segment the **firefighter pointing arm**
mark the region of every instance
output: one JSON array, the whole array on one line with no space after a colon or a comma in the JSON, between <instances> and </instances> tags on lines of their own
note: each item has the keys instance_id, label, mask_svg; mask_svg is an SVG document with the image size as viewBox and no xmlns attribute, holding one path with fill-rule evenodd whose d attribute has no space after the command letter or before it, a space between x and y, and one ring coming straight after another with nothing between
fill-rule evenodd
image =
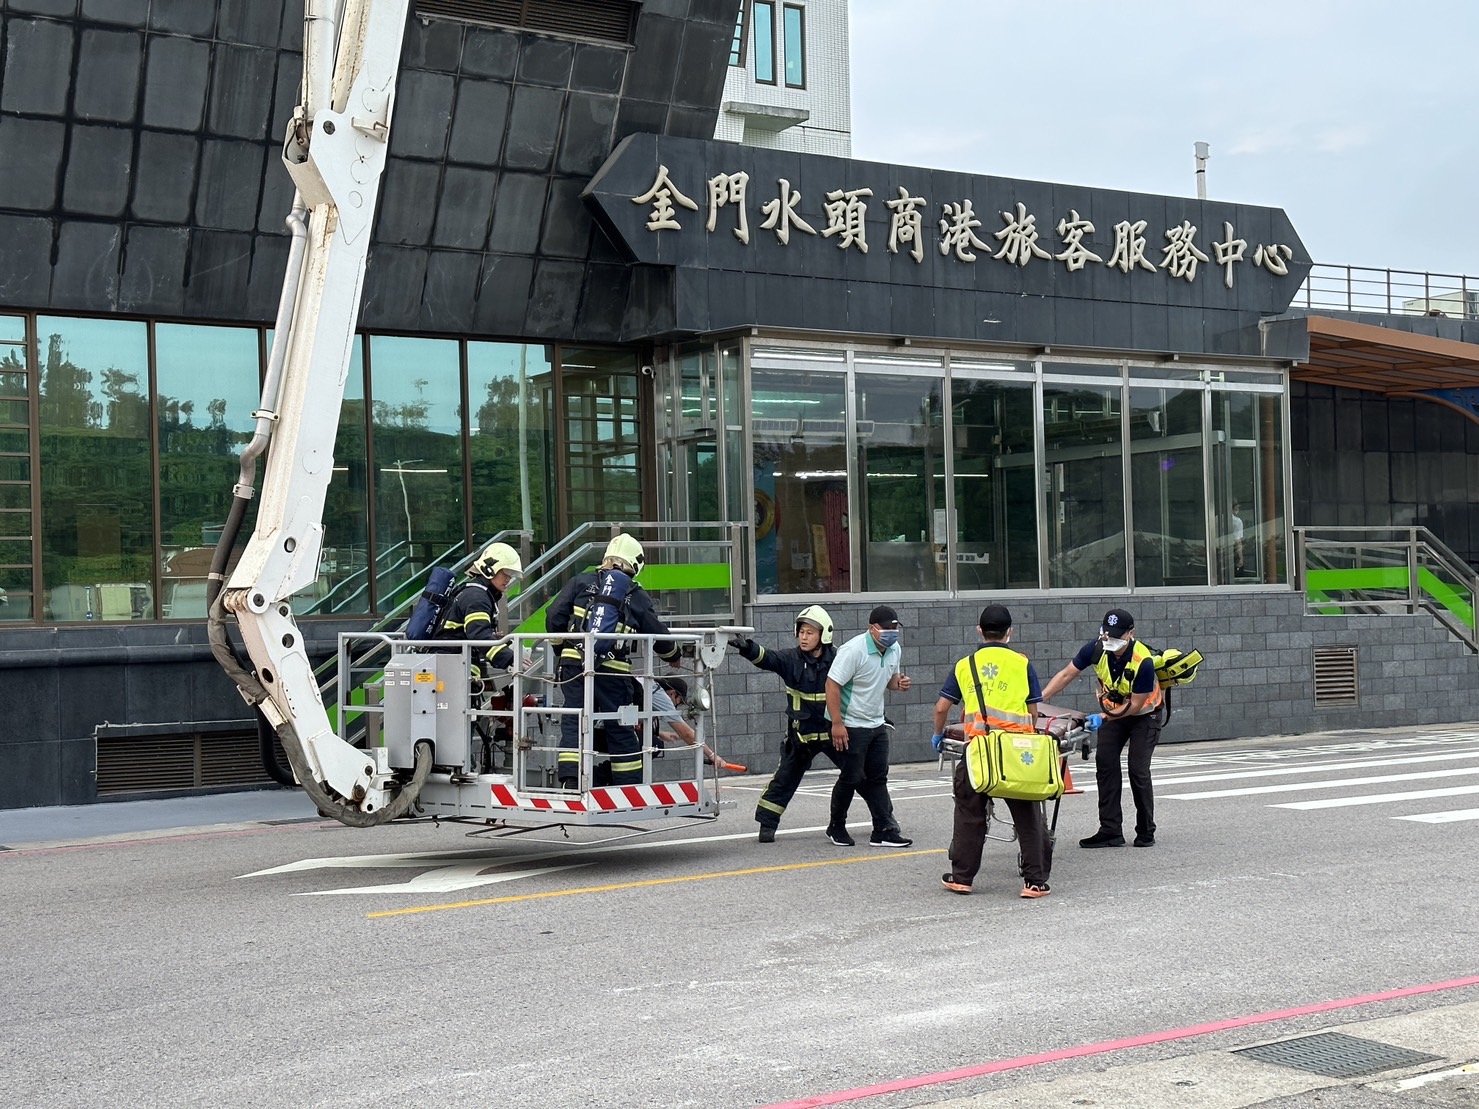
<instances>
[{"instance_id":1,"label":"firefighter pointing arm","mask_svg":"<svg viewBox=\"0 0 1479 1109\"><path fill-rule=\"evenodd\" d=\"M1158 740L1161 723L1159 715L1164 696L1157 681L1153 653L1135 638L1133 615L1117 607L1105 614L1098 638L1087 643L1068 664L1053 677L1043 691L1043 701L1050 702L1086 669L1093 669L1102 719L1096 753L1096 777L1099 799L1099 831L1079 842L1082 848L1123 846L1120 752L1127 747L1131 795L1137 812L1135 847L1151 847L1156 842L1150 760Z\"/></svg>"}]
</instances>

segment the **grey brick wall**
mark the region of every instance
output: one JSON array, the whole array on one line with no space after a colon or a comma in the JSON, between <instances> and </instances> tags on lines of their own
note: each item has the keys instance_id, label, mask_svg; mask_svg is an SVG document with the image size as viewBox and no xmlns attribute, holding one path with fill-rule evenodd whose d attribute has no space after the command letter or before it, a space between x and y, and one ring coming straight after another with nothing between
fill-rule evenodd
<instances>
[{"instance_id":1,"label":"grey brick wall","mask_svg":"<svg viewBox=\"0 0 1479 1109\"><path fill-rule=\"evenodd\" d=\"M1162 737L1168 743L1309 732L1346 727L1387 727L1475 720L1474 690L1479 684L1479 658L1428 615L1308 616L1301 595L1281 591L1131 598L1109 594L1099 597L1005 599L1016 623L1012 645L1029 656L1044 684L1096 633L1105 609L1122 604L1136 617L1136 634L1154 647L1197 647L1207 657L1194 683L1173 691L1173 716ZM896 725L891 753L895 763L930 759L931 714L941 685L955 661L978 641L974 627L984 600L893 601L902 621L904 670L914 681L909 693L889 694L888 713ZM716 682L719 747L728 756L761 772L773 769L784 728L784 701L779 680L732 655ZM1313 648L1317 646L1357 646L1360 705L1353 707L1315 708L1313 693ZM794 614L815 598L798 599L794 606L752 606L747 616L761 643L792 646ZM826 605L836 624L838 643L862 632L873 602ZM1060 705L1088 710L1093 706L1091 680L1085 675L1054 701Z\"/></svg>"}]
</instances>

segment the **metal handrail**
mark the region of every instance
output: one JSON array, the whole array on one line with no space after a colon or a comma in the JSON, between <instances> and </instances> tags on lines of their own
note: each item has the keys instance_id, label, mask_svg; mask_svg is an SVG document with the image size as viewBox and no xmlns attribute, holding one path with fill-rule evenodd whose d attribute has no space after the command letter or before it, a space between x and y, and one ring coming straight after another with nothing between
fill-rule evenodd
<instances>
[{"instance_id":1,"label":"metal handrail","mask_svg":"<svg viewBox=\"0 0 1479 1109\"><path fill-rule=\"evenodd\" d=\"M510 625L516 626L557 594L569 579L570 570L585 569L598 549L604 549L606 539L592 539L593 534L614 536L622 532L637 533L656 530L660 533L704 530L725 532L725 538L698 540L657 539L644 541L645 545L656 550L681 546L700 545L728 549L731 572L729 610L722 615L731 620L738 618L742 603L741 560L738 556L739 532L749 526L748 522L704 521L593 521L581 524L548 548L525 569L518 593L505 600Z\"/></svg>"},{"instance_id":2,"label":"metal handrail","mask_svg":"<svg viewBox=\"0 0 1479 1109\"><path fill-rule=\"evenodd\" d=\"M487 543L519 538L523 552L527 554L527 545L532 542L533 532L521 529L506 529L499 532L457 561L450 567L455 574L461 574ZM337 694L338 672L338 659L332 656L315 668L314 673L319 682L320 692L326 703ZM403 620L420 596L419 590L384 614L367 632L385 632ZM431 563L435 566L462 546L460 540Z\"/></svg>"},{"instance_id":3,"label":"metal handrail","mask_svg":"<svg viewBox=\"0 0 1479 1109\"><path fill-rule=\"evenodd\" d=\"M1479 573L1425 527L1347 527L1306 527L1294 529L1301 590L1305 591L1310 611L1377 613L1393 611L1428 612L1473 649L1479 652L1479 627L1473 617L1479 597ZM1310 572L1354 572L1362 570L1389 570L1402 569L1401 579L1374 586L1355 585L1339 591L1347 597L1329 597L1317 602L1308 599ZM1460 608L1468 607L1467 619L1422 585L1423 570L1440 581L1453 582L1454 603Z\"/></svg>"},{"instance_id":4,"label":"metal handrail","mask_svg":"<svg viewBox=\"0 0 1479 1109\"><path fill-rule=\"evenodd\" d=\"M1470 320L1479 319L1479 277L1317 263L1312 266L1292 304L1305 309L1393 315L1439 316Z\"/></svg>"}]
</instances>

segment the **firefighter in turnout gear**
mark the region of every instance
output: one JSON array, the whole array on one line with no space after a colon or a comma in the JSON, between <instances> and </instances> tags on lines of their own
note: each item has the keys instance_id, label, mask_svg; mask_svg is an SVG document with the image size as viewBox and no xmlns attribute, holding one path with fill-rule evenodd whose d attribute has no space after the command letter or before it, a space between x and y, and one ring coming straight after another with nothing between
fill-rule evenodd
<instances>
[{"instance_id":1,"label":"firefighter in turnout gear","mask_svg":"<svg viewBox=\"0 0 1479 1109\"><path fill-rule=\"evenodd\" d=\"M834 625L823 607L814 604L800 611L795 622L797 647L772 652L748 638L734 638L730 644L755 667L775 673L784 682L787 699L787 730L782 742L780 764L758 802L754 818L760 824L758 842L772 843L782 815L816 756L824 753L840 770L843 756L833 748L826 708L826 678L837 649L833 645Z\"/></svg>"},{"instance_id":2,"label":"firefighter in turnout gear","mask_svg":"<svg viewBox=\"0 0 1479 1109\"><path fill-rule=\"evenodd\" d=\"M468 568L468 578L454 590L429 638L433 639L482 641L498 640L501 634L497 606L514 578L523 572L519 553L507 543L493 542L484 547ZM512 652L506 644L498 644L488 650L484 660L493 666L507 670L512 661Z\"/></svg>"},{"instance_id":3,"label":"firefighter in turnout gear","mask_svg":"<svg viewBox=\"0 0 1479 1109\"><path fill-rule=\"evenodd\" d=\"M1035 706L1041 699L1038 677L1026 656L1008 648L1013 620L1005 606L989 605L980 613L978 630L983 646L958 661L943 686L934 711L934 748L940 749L949 711L954 704L962 704L966 738L992 731L1034 732ZM956 763L951 791L955 801L953 832L949 850L951 869L941 877L945 889L968 895L980 866L989 823L988 810L990 799L971 786L964 757ZM1048 832L1041 802L1003 799L1011 814L1019 847L1023 886L1020 896L1032 900L1050 893L1048 880L1051 857Z\"/></svg>"},{"instance_id":4,"label":"firefighter in turnout gear","mask_svg":"<svg viewBox=\"0 0 1479 1109\"><path fill-rule=\"evenodd\" d=\"M625 634L666 635L670 631L654 611L650 597L635 580L646 562L643 549L636 539L622 532L610 541L598 571L579 574L562 591L547 611L547 631L579 633L598 631L611 634L596 641L592 661L595 669L592 711L613 714L625 705L638 703L638 688L633 678ZM643 763L640 740L634 727L607 720L600 725L610 763L598 768L595 785L641 784ZM584 709L585 640L573 639L562 643L557 678L566 708ZM578 714L562 715L557 775L561 788L576 789L578 784L580 762ZM678 658L678 645L658 640L653 653L670 662ZM608 617L602 609L614 610L614 617Z\"/></svg>"}]
</instances>

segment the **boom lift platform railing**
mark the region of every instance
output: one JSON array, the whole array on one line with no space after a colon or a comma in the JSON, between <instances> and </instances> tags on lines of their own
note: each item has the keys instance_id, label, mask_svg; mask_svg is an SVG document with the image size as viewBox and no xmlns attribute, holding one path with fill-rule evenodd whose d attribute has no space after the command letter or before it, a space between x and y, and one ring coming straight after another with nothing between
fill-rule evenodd
<instances>
[{"instance_id":1,"label":"boom lift platform railing","mask_svg":"<svg viewBox=\"0 0 1479 1109\"><path fill-rule=\"evenodd\" d=\"M339 638L340 696L337 715L342 739L356 732L385 774L404 776L415 766L417 746L430 744L432 766L409 816L484 823L486 833L515 834L540 828L617 827L639 835L662 829L652 825L667 818L715 819L721 807L718 768L705 766L704 751L714 738L712 672L722 664L727 636L751 632L751 628L675 628L666 636L625 636L640 696L614 713L564 707L557 676L559 645L580 641L586 661L578 680L584 683L583 705L594 706L595 634L517 633L505 637L514 658L509 672L480 670L478 660L490 643L462 641L412 642L395 633L343 633ZM659 641L678 644L690 690L684 712L696 734L691 746L667 747L659 737L660 721L651 704L654 680L675 673L654 652ZM608 722L636 728L641 738L642 781L625 785L606 785L601 731ZM577 720L579 763L576 789L557 785L562 720Z\"/></svg>"}]
</instances>

